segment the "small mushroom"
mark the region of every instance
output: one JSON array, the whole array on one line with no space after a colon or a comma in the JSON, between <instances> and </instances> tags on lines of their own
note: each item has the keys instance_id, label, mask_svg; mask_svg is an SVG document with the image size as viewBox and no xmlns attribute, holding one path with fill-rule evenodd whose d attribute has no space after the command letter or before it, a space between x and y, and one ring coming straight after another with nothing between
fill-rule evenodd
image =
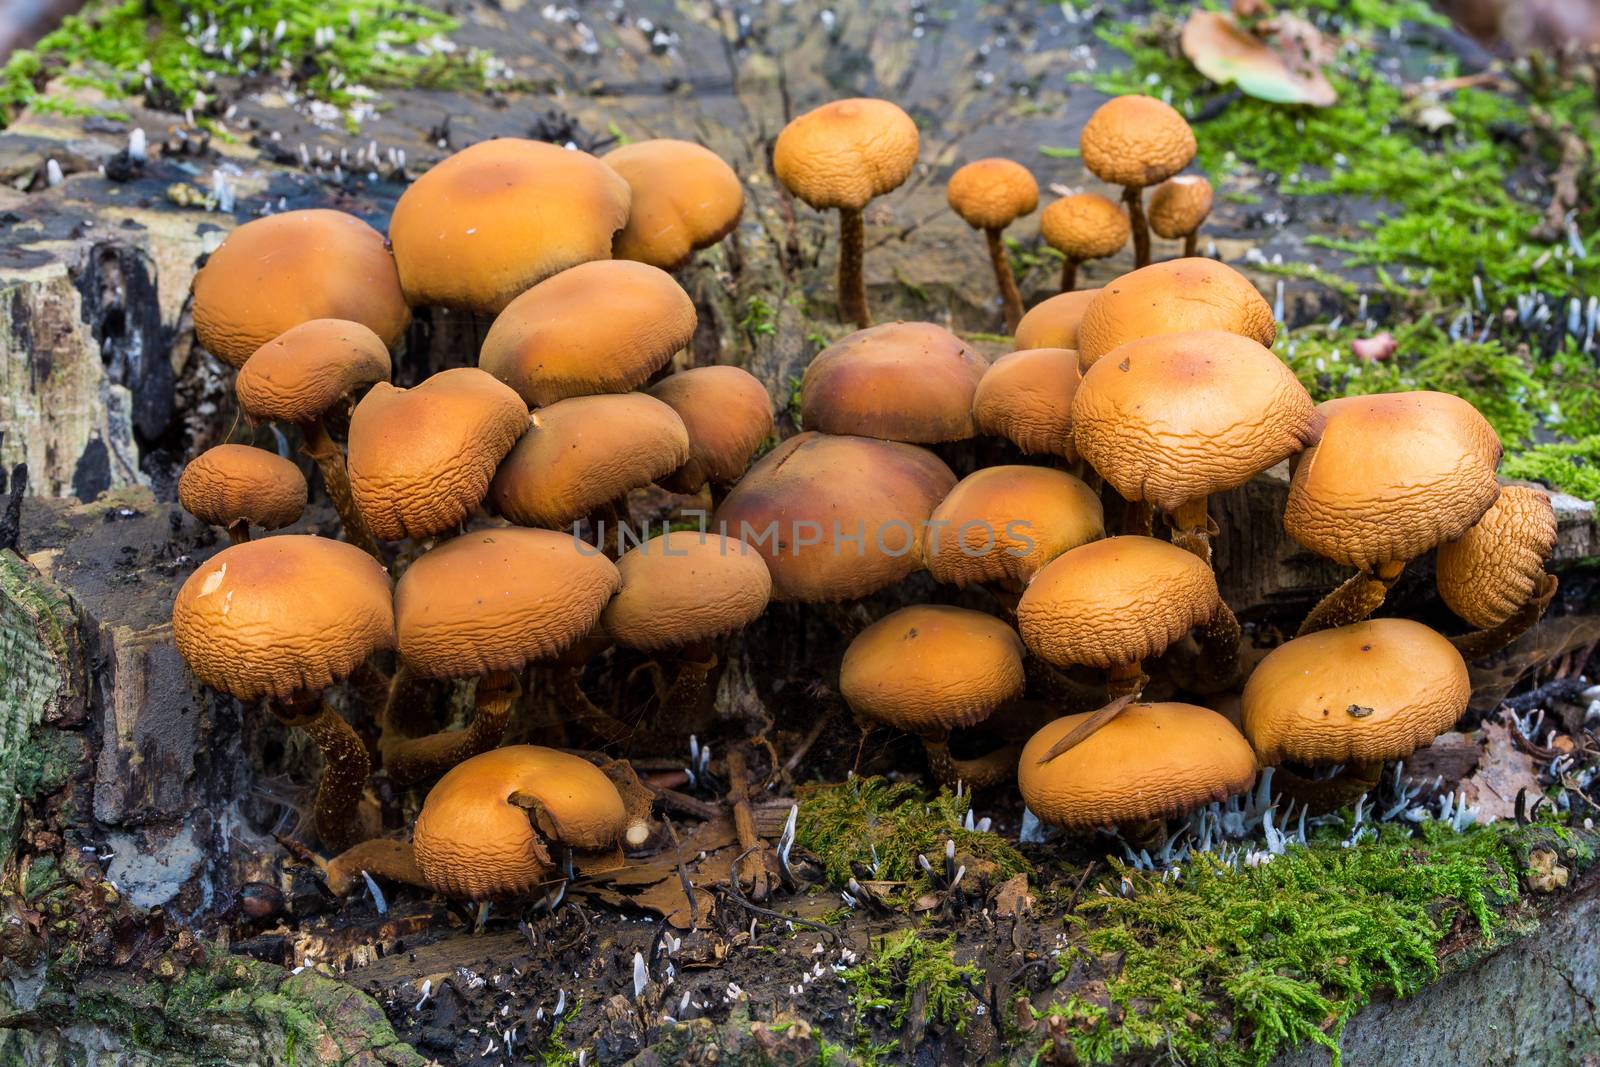
<instances>
[{"instance_id":1,"label":"small mushroom","mask_svg":"<svg viewBox=\"0 0 1600 1067\"><path fill-rule=\"evenodd\" d=\"M863 210L870 201L902 185L917 160L920 137L915 123L903 110L888 101L854 97L825 104L790 121L779 134L773 149L772 169L788 191L818 210L838 209L840 218L838 289L841 319L864 329L871 324L863 272L864 236Z\"/></svg>"},{"instance_id":2,"label":"small mushroom","mask_svg":"<svg viewBox=\"0 0 1600 1067\"><path fill-rule=\"evenodd\" d=\"M1087 307L1101 293L1100 288L1062 293L1042 301L1024 315L1013 337L1013 344L1016 350L1044 348L1078 349L1077 333L1079 324Z\"/></svg>"},{"instance_id":3,"label":"small mushroom","mask_svg":"<svg viewBox=\"0 0 1600 1067\"><path fill-rule=\"evenodd\" d=\"M1194 257L1197 253L1197 237L1199 229L1209 214L1213 204L1213 188L1206 178L1196 175L1179 175L1160 184L1152 193L1149 209L1149 224L1156 234L1164 238L1184 240L1183 257Z\"/></svg>"},{"instance_id":4,"label":"small mushroom","mask_svg":"<svg viewBox=\"0 0 1600 1067\"><path fill-rule=\"evenodd\" d=\"M1223 330L1249 338L1270 349L1277 332L1270 306L1251 282L1235 269L1207 258L1185 258L1144 267L1111 282L1086 307L1078 325L1077 346L1085 369L1111 350L1127 342L1155 335L1203 330Z\"/></svg>"},{"instance_id":5,"label":"small mushroom","mask_svg":"<svg viewBox=\"0 0 1600 1067\"><path fill-rule=\"evenodd\" d=\"M1004 158L986 158L964 165L951 176L946 189L949 206L972 227L984 231L992 266L1001 295L1007 332L1014 332L1023 312L1021 298L1001 236L1004 229L1018 218L1035 211L1038 201L1038 185L1030 172L1020 164Z\"/></svg>"},{"instance_id":6,"label":"small mushroom","mask_svg":"<svg viewBox=\"0 0 1600 1067\"><path fill-rule=\"evenodd\" d=\"M1558 524L1547 492L1532 487L1515 485L1502 487L1496 501L1484 516L1458 539L1439 545L1436 556L1436 582L1442 598L1452 611L1479 629L1451 641L1469 659L1480 659L1505 647L1536 623L1556 592L1557 580L1543 569L1557 542Z\"/></svg>"},{"instance_id":7,"label":"small mushroom","mask_svg":"<svg viewBox=\"0 0 1600 1067\"><path fill-rule=\"evenodd\" d=\"M1118 205L1099 194L1083 192L1061 198L1048 205L1040 217L1040 231L1046 243L1063 255L1061 293L1070 293L1076 289L1078 268L1085 261L1115 256L1126 245L1130 230L1128 216Z\"/></svg>"},{"instance_id":8,"label":"small mushroom","mask_svg":"<svg viewBox=\"0 0 1600 1067\"><path fill-rule=\"evenodd\" d=\"M307 484L298 467L275 453L245 445L223 444L206 451L186 465L177 485L178 500L185 510L205 523L226 528L231 544L249 542L251 524L270 530L286 527L299 519L307 502Z\"/></svg>"},{"instance_id":9,"label":"small mushroom","mask_svg":"<svg viewBox=\"0 0 1600 1067\"><path fill-rule=\"evenodd\" d=\"M743 189L736 172L714 152L696 143L670 139L649 139L621 146L600 158L625 179L633 195L627 223L613 238L613 257L622 260L634 260L669 271L677 271L687 264L695 252L719 243L738 226L744 204Z\"/></svg>"},{"instance_id":10,"label":"small mushroom","mask_svg":"<svg viewBox=\"0 0 1600 1067\"><path fill-rule=\"evenodd\" d=\"M972 413L973 395L989 364L982 356L945 328L929 323L895 322L857 331L826 347L808 365L801 386L802 423L809 429L836 435L853 435L920 444L964 440L975 435Z\"/></svg>"},{"instance_id":11,"label":"small mushroom","mask_svg":"<svg viewBox=\"0 0 1600 1067\"><path fill-rule=\"evenodd\" d=\"M1081 380L1078 352L1062 348L1023 349L1002 356L991 365L980 380L973 397L973 419L977 432L1011 440L1024 454L1049 454L1071 462L1078 457L1073 444L1071 415L1073 399Z\"/></svg>"},{"instance_id":12,"label":"small mushroom","mask_svg":"<svg viewBox=\"0 0 1600 1067\"><path fill-rule=\"evenodd\" d=\"M675 493L691 494L710 484L714 506L719 503L726 488L742 477L759 447L772 437L774 429L773 405L765 386L750 373L737 367L720 365L693 368L667 376L648 389L649 395L671 407L683 421L689 439L689 458L675 471L658 480L663 487Z\"/></svg>"},{"instance_id":13,"label":"small mushroom","mask_svg":"<svg viewBox=\"0 0 1600 1067\"><path fill-rule=\"evenodd\" d=\"M1093 113L1080 132L1080 148L1084 166L1106 183L1122 186L1134 239L1136 268L1150 263L1149 232L1144 212L1143 189L1161 182L1181 171L1192 161L1198 148L1191 127L1175 109L1159 100L1141 95L1126 95L1110 99Z\"/></svg>"}]
</instances>

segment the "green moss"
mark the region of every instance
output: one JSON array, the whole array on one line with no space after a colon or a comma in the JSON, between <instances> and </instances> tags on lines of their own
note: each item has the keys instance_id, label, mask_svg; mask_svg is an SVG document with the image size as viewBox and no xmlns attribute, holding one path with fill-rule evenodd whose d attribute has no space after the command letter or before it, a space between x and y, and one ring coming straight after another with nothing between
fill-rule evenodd
<instances>
[{"instance_id":1,"label":"green moss","mask_svg":"<svg viewBox=\"0 0 1600 1067\"><path fill-rule=\"evenodd\" d=\"M753 339L765 336L770 336L776 333L776 312L772 304L758 294L747 298L744 315L740 320L740 326Z\"/></svg>"},{"instance_id":2,"label":"green moss","mask_svg":"<svg viewBox=\"0 0 1600 1067\"><path fill-rule=\"evenodd\" d=\"M955 934L935 942L913 927L879 940L874 953L858 965L843 972L842 978L850 988L850 1002L856 1014L857 1039L864 1052L869 1049L867 1021L876 1012L885 1012L889 1026L898 1030L913 1011L920 1011L923 1017L952 1027L958 1033L964 1032L977 1001L972 992L982 977L982 970L974 964L958 964L954 957Z\"/></svg>"},{"instance_id":3,"label":"green moss","mask_svg":"<svg viewBox=\"0 0 1600 1067\"><path fill-rule=\"evenodd\" d=\"M1541 482L1577 497L1592 501L1600 500L1600 433L1574 442L1538 445L1506 458L1500 470L1505 476Z\"/></svg>"}]
</instances>

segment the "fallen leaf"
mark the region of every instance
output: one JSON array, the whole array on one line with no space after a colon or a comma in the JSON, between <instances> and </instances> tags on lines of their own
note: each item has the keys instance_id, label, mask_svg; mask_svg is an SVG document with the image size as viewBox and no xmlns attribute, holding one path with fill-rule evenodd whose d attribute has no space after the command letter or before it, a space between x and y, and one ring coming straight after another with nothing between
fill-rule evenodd
<instances>
[{"instance_id":1,"label":"fallen leaf","mask_svg":"<svg viewBox=\"0 0 1600 1067\"><path fill-rule=\"evenodd\" d=\"M1019 873L1003 883L995 892L993 904L995 915L1002 918L1027 915L1031 911L1036 898L1029 892L1028 879L1026 873Z\"/></svg>"},{"instance_id":2,"label":"fallen leaf","mask_svg":"<svg viewBox=\"0 0 1600 1067\"><path fill-rule=\"evenodd\" d=\"M1484 722L1485 747L1478 769L1460 784L1462 795L1479 810L1479 822L1488 822L1513 818L1518 792L1527 789L1530 800L1541 793L1537 767L1532 757L1514 745L1508 725L1498 720Z\"/></svg>"},{"instance_id":3,"label":"fallen leaf","mask_svg":"<svg viewBox=\"0 0 1600 1067\"><path fill-rule=\"evenodd\" d=\"M1227 14L1202 10L1193 12L1184 25L1180 41L1183 52L1201 73L1218 85L1233 84L1248 95L1271 102L1328 107L1336 101L1338 94L1322 73L1321 66L1327 57L1327 46L1316 26L1292 15L1280 14L1256 27L1265 37L1250 33Z\"/></svg>"},{"instance_id":4,"label":"fallen leaf","mask_svg":"<svg viewBox=\"0 0 1600 1067\"><path fill-rule=\"evenodd\" d=\"M1372 337L1358 339L1352 342L1352 352L1363 362L1380 362L1389 359L1397 350L1398 342L1391 333L1384 331Z\"/></svg>"}]
</instances>

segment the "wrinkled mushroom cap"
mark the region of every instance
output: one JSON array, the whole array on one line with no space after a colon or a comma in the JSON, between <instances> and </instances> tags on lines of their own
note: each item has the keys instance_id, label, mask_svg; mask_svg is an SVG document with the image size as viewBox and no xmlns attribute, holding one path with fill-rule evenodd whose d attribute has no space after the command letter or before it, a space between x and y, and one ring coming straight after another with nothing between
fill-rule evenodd
<instances>
[{"instance_id":1,"label":"wrinkled mushroom cap","mask_svg":"<svg viewBox=\"0 0 1600 1067\"><path fill-rule=\"evenodd\" d=\"M1023 646L1015 632L1001 620L974 610L948 606L918 605L898 610L862 630L851 642L844 655L840 677L840 692L856 715L912 733L934 735L982 721L1000 704L1021 692L1024 683Z\"/></svg>"},{"instance_id":2,"label":"wrinkled mushroom cap","mask_svg":"<svg viewBox=\"0 0 1600 1067\"><path fill-rule=\"evenodd\" d=\"M714 517L721 533L745 540L765 557L773 578L773 600L828 602L854 600L893 583L921 568L924 523L957 480L947 466L932 452L906 444L809 432L789 438L763 457L731 491Z\"/></svg>"},{"instance_id":3,"label":"wrinkled mushroom cap","mask_svg":"<svg viewBox=\"0 0 1600 1067\"><path fill-rule=\"evenodd\" d=\"M380 381L357 406L350 422L348 464L353 499L374 534L386 539L429 536L453 529L483 500L496 467L529 424L526 406L513 390L477 368L453 368L439 372L411 389L401 389Z\"/></svg>"},{"instance_id":4,"label":"wrinkled mushroom cap","mask_svg":"<svg viewBox=\"0 0 1600 1067\"><path fill-rule=\"evenodd\" d=\"M679 468L689 455L689 441L682 421L670 407L641 392L571 398L536 411L529 429L501 465L490 488L490 498L497 512L518 525L558 528L573 523L606 504Z\"/></svg>"},{"instance_id":5,"label":"wrinkled mushroom cap","mask_svg":"<svg viewBox=\"0 0 1600 1067\"><path fill-rule=\"evenodd\" d=\"M1420 421L1436 425L1443 431L1455 434L1462 448L1470 450L1492 468L1498 466L1503 454L1503 447L1494 428L1469 401L1447 392L1419 390L1394 393L1370 394L1334 398L1319 403L1316 408L1325 421L1341 411L1393 412L1397 417L1407 413Z\"/></svg>"},{"instance_id":6,"label":"wrinkled mushroom cap","mask_svg":"<svg viewBox=\"0 0 1600 1067\"><path fill-rule=\"evenodd\" d=\"M932 443L973 437L972 402L977 385L989 365L984 358L945 328L933 324L895 322L859 330L830 345L814 358L804 374L801 390L802 420L807 428L830 434L846 434L912 443Z\"/></svg>"},{"instance_id":7,"label":"wrinkled mushroom cap","mask_svg":"<svg viewBox=\"0 0 1600 1067\"><path fill-rule=\"evenodd\" d=\"M1037 573L1019 601L1017 619L1023 639L1034 653L1056 666L1084 665L1106 669L1156 656L1198 624L1212 618L1222 602L1210 567L1196 556L1164 541L1142 536L1120 536L1092 542L1066 552Z\"/></svg>"},{"instance_id":8,"label":"wrinkled mushroom cap","mask_svg":"<svg viewBox=\"0 0 1600 1067\"><path fill-rule=\"evenodd\" d=\"M1096 193L1084 192L1063 197L1048 205L1040 217L1040 232L1047 243L1070 259L1080 261L1113 256L1125 246L1131 233L1130 220L1121 206Z\"/></svg>"},{"instance_id":9,"label":"wrinkled mushroom cap","mask_svg":"<svg viewBox=\"0 0 1600 1067\"><path fill-rule=\"evenodd\" d=\"M1101 289L1088 289L1059 294L1042 301L1024 314L1014 334L1013 343L1016 350L1042 348L1062 348L1077 351L1078 326L1088 305L1101 293Z\"/></svg>"},{"instance_id":10,"label":"wrinkled mushroom cap","mask_svg":"<svg viewBox=\"0 0 1600 1067\"><path fill-rule=\"evenodd\" d=\"M1544 576L1544 564L1554 550L1558 531L1557 520L1547 492L1526 486L1506 486L1484 517L1457 539L1440 545L1436 557L1438 589L1443 600L1459 617L1482 629L1491 629L1508 620L1535 594Z\"/></svg>"},{"instance_id":11,"label":"wrinkled mushroom cap","mask_svg":"<svg viewBox=\"0 0 1600 1067\"><path fill-rule=\"evenodd\" d=\"M1284 513L1284 529L1303 546L1331 560L1364 570L1384 562L1402 562L1418 557L1443 542L1456 539L1483 516L1500 494L1491 462L1467 442L1481 437L1482 416L1467 404L1443 406L1414 394L1385 394L1332 408L1319 439L1297 460Z\"/></svg>"},{"instance_id":12,"label":"wrinkled mushroom cap","mask_svg":"<svg viewBox=\"0 0 1600 1067\"><path fill-rule=\"evenodd\" d=\"M630 204L629 185L619 174L589 154L531 140L501 138L477 143L444 159L413 182L396 203L388 229L402 288L412 306L431 305L478 313L497 313L519 294L549 276L586 261L610 258L613 235L627 223Z\"/></svg>"},{"instance_id":13,"label":"wrinkled mushroom cap","mask_svg":"<svg viewBox=\"0 0 1600 1067\"><path fill-rule=\"evenodd\" d=\"M691 340L697 320L693 302L672 277L654 266L623 260L583 263L545 280L512 300L491 325L479 356L479 366L516 390L530 406L548 405L569 397L627 391L643 383Z\"/></svg>"},{"instance_id":14,"label":"wrinkled mushroom cap","mask_svg":"<svg viewBox=\"0 0 1600 1067\"><path fill-rule=\"evenodd\" d=\"M1209 214L1213 204L1213 188L1206 178L1195 175L1181 175L1161 183L1152 193L1147 212L1151 229L1159 236L1169 239L1183 238L1197 230Z\"/></svg>"},{"instance_id":15,"label":"wrinkled mushroom cap","mask_svg":"<svg viewBox=\"0 0 1600 1067\"><path fill-rule=\"evenodd\" d=\"M196 518L211 525L229 527L240 520L271 531L292 524L303 514L309 491L304 477L295 463L266 450L240 444L224 444L208 449L185 466L176 490L181 506Z\"/></svg>"},{"instance_id":16,"label":"wrinkled mushroom cap","mask_svg":"<svg viewBox=\"0 0 1600 1067\"><path fill-rule=\"evenodd\" d=\"M985 158L962 166L950 178L946 189L948 205L972 227L985 230L1002 230L1017 218L1033 212L1038 204L1038 186L1031 173L1020 164L1005 158Z\"/></svg>"},{"instance_id":17,"label":"wrinkled mushroom cap","mask_svg":"<svg viewBox=\"0 0 1600 1067\"><path fill-rule=\"evenodd\" d=\"M1026 805L1043 823L1081 831L1183 816L1208 804L1239 794L1250 787L1256 775L1256 759L1247 741L1227 719L1212 710L1185 703L1135 703L1070 750L1041 765L1039 759L1091 714L1071 714L1047 724L1025 744L1018 768L1018 786Z\"/></svg>"},{"instance_id":18,"label":"wrinkled mushroom cap","mask_svg":"<svg viewBox=\"0 0 1600 1067\"><path fill-rule=\"evenodd\" d=\"M204 562L183 584L173 605L172 626L177 648L203 683L243 700L319 692L352 673L370 654L395 647L395 628L389 576L369 554L347 543L306 535L283 535L230 546Z\"/></svg>"},{"instance_id":19,"label":"wrinkled mushroom cap","mask_svg":"<svg viewBox=\"0 0 1600 1067\"><path fill-rule=\"evenodd\" d=\"M1071 460L1077 458L1072 436L1072 402L1081 380L1078 352L1068 348L1025 349L1001 356L985 372L976 389L973 402L974 424L979 433L1004 437L1026 454L1047 453Z\"/></svg>"},{"instance_id":20,"label":"wrinkled mushroom cap","mask_svg":"<svg viewBox=\"0 0 1600 1067\"><path fill-rule=\"evenodd\" d=\"M686 263L695 251L719 242L737 226L743 209L743 190L737 175L725 161L704 146L674 139L650 139L622 146L602 157L602 161L624 178L633 194L627 224L614 237L612 254L618 259L640 261L669 271Z\"/></svg>"},{"instance_id":21,"label":"wrinkled mushroom cap","mask_svg":"<svg viewBox=\"0 0 1600 1067\"><path fill-rule=\"evenodd\" d=\"M234 387L244 414L253 421L305 422L317 419L357 389L390 379L392 361L382 339L360 323L334 319L316 319L295 326L256 350L240 369Z\"/></svg>"},{"instance_id":22,"label":"wrinkled mushroom cap","mask_svg":"<svg viewBox=\"0 0 1600 1067\"><path fill-rule=\"evenodd\" d=\"M1079 137L1083 165L1103 181L1118 186L1141 188L1153 185L1181 171L1195 156L1197 145L1192 129L1176 110L1159 100L1144 95L1125 95L1111 99L1097 109L1085 124Z\"/></svg>"},{"instance_id":23,"label":"wrinkled mushroom cap","mask_svg":"<svg viewBox=\"0 0 1600 1067\"><path fill-rule=\"evenodd\" d=\"M872 199L901 186L916 162L920 138L914 121L900 107L881 99L851 98L825 104L790 121L780 133L774 146L773 170L789 191L816 209L861 209Z\"/></svg>"},{"instance_id":24,"label":"wrinkled mushroom cap","mask_svg":"<svg viewBox=\"0 0 1600 1067\"><path fill-rule=\"evenodd\" d=\"M399 653L411 671L428 678L468 677L492 671L516 671L529 663L554 659L590 633L602 610L621 582L616 567L596 549L581 545L568 534L555 531L499 528L467 533L435 547L411 563L396 586L395 603Z\"/></svg>"},{"instance_id":25,"label":"wrinkled mushroom cap","mask_svg":"<svg viewBox=\"0 0 1600 1067\"><path fill-rule=\"evenodd\" d=\"M1127 500L1143 500L1171 513L1184 503L1234 488L1304 448L1315 436L1319 422L1313 402L1294 374L1273 352L1240 335L1212 330L1150 337L1120 346L1087 370L1073 402L1072 423L1076 450Z\"/></svg>"},{"instance_id":26,"label":"wrinkled mushroom cap","mask_svg":"<svg viewBox=\"0 0 1600 1067\"><path fill-rule=\"evenodd\" d=\"M1098 495L1078 478L1056 469L1021 465L986 467L961 480L934 511L923 544L925 567L936 580L961 586L994 581L1016 589L1027 583L1035 573L1064 552L1105 536L1103 509Z\"/></svg>"},{"instance_id":27,"label":"wrinkled mushroom cap","mask_svg":"<svg viewBox=\"0 0 1600 1067\"><path fill-rule=\"evenodd\" d=\"M1201 256L1159 262L1132 272L1106 285L1085 310L1078 327L1077 347L1086 368L1114 348L1129 341L1162 334L1214 329L1240 334L1270 348L1277 332L1270 307L1254 285L1235 269Z\"/></svg>"},{"instance_id":28,"label":"wrinkled mushroom cap","mask_svg":"<svg viewBox=\"0 0 1600 1067\"><path fill-rule=\"evenodd\" d=\"M375 332L386 347L399 343L411 315L402 293L394 261L377 231L355 216L334 210L315 209L284 212L249 221L231 232L194 277L192 311L196 336L203 347L233 367L240 367L257 349L292 327L313 319L332 318L359 322Z\"/></svg>"},{"instance_id":29,"label":"wrinkled mushroom cap","mask_svg":"<svg viewBox=\"0 0 1600 1067\"><path fill-rule=\"evenodd\" d=\"M1242 696L1243 729L1264 765L1293 762L1311 766L1352 762L1377 762L1404 758L1450 728L1466 709L1471 691L1466 663L1449 641L1421 623L1397 618L1383 618L1325 630L1291 640L1268 654L1249 677Z\"/></svg>"},{"instance_id":30,"label":"wrinkled mushroom cap","mask_svg":"<svg viewBox=\"0 0 1600 1067\"><path fill-rule=\"evenodd\" d=\"M417 863L433 888L447 895L475 900L520 894L559 876L550 849L556 842L543 842L532 826L526 810L507 801L513 793L537 797L559 830L558 842L579 850L595 850L615 846L627 822L626 808L615 786L602 771L581 757L539 746L513 745L472 756L447 772L428 794L414 828L413 839Z\"/></svg>"},{"instance_id":31,"label":"wrinkled mushroom cap","mask_svg":"<svg viewBox=\"0 0 1600 1067\"><path fill-rule=\"evenodd\" d=\"M738 367L718 365L688 369L662 379L647 392L673 409L683 421L689 440L689 457L679 469L659 481L665 488L678 493L694 493L707 483L718 485L732 484L745 472L754 453L774 432L772 400L760 380Z\"/></svg>"},{"instance_id":32,"label":"wrinkled mushroom cap","mask_svg":"<svg viewBox=\"0 0 1600 1067\"><path fill-rule=\"evenodd\" d=\"M660 535L624 553L616 563L622 579L621 591L611 600L602 617L602 626L621 645L646 651L675 649L742 629L761 615L769 601L772 582L766 563L756 551L735 538L695 531L676 531Z\"/></svg>"}]
</instances>

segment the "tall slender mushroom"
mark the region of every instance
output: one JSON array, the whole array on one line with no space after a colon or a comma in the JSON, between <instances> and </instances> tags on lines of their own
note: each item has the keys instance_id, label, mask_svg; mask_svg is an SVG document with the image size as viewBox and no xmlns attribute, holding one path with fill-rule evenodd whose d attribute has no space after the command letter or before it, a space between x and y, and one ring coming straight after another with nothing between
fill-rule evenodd
<instances>
[{"instance_id":1,"label":"tall slender mushroom","mask_svg":"<svg viewBox=\"0 0 1600 1067\"><path fill-rule=\"evenodd\" d=\"M1191 127L1175 109L1159 100L1141 95L1124 95L1105 102L1086 122L1079 137L1083 165L1103 181L1123 188L1134 240L1136 268L1150 263L1149 231L1144 211L1143 190L1181 172L1193 159L1198 147Z\"/></svg>"},{"instance_id":2,"label":"tall slender mushroom","mask_svg":"<svg viewBox=\"0 0 1600 1067\"><path fill-rule=\"evenodd\" d=\"M841 319L864 329L871 324L863 268L865 240L863 210L871 200L901 186L916 163L920 139L916 124L902 109L885 100L854 97L825 104L790 121L775 140L772 164L775 175L791 193L818 210L838 209L840 220L838 296Z\"/></svg>"},{"instance_id":3,"label":"tall slender mushroom","mask_svg":"<svg viewBox=\"0 0 1600 1067\"><path fill-rule=\"evenodd\" d=\"M669 139L649 139L620 146L600 159L628 182L632 195L627 224L613 238L613 257L642 262L671 272L686 266L695 252L719 243L737 227L744 204L742 184L730 165L710 150L692 142Z\"/></svg>"},{"instance_id":4,"label":"tall slender mushroom","mask_svg":"<svg viewBox=\"0 0 1600 1067\"><path fill-rule=\"evenodd\" d=\"M1043 301L1027 311L1014 333L1013 342L1015 350L1051 348L1078 350L1077 331L1084 313L1089 305L1100 293L1100 288L1058 294Z\"/></svg>"},{"instance_id":5,"label":"tall slender mushroom","mask_svg":"<svg viewBox=\"0 0 1600 1067\"><path fill-rule=\"evenodd\" d=\"M1206 258L1187 258L1159 263L1136 270L1107 284L1085 308L1078 324L1077 346L1085 370L1112 349L1128 342L1155 335L1203 330L1224 330L1244 336L1270 348L1277 334L1272 309L1250 280L1229 266Z\"/></svg>"},{"instance_id":6,"label":"tall slender mushroom","mask_svg":"<svg viewBox=\"0 0 1600 1067\"><path fill-rule=\"evenodd\" d=\"M1467 659L1480 659L1507 646L1539 620L1557 590L1557 579L1545 572L1545 564L1554 550L1559 528L1547 492L1527 486L1503 486L1496 501L1480 520L1458 539L1439 545L1436 556L1436 582L1442 599L1455 613L1478 629L1451 640Z\"/></svg>"},{"instance_id":7,"label":"tall slender mushroom","mask_svg":"<svg viewBox=\"0 0 1600 1067\"><path fill-rule=\"evenodd\" d=\"M275 453L245 445L225 444L208 449L185 466L177 486L179 503L200 521L225 528L231 543L249 542L251 524L270 530L290 525L299 519L307 502L307 484L298 467Z\"/></svg>"},{"instance_id":8,"label":"tall slender mushroom","mask_svg":"<svg viewBox=\"0 0 1600 1067\"><path fill-rule=\"evenodd\" d=\"M1024 454L1049 454L1070 462L1078 457L1072 440L1071 405L1081 381L1078 352L1063 347L1016 350L999 358L986 370L973 395L973 417L977 432L1002 437L1016 445Z\"/></svg>"},{"instance_id":9,"label":"tall slender mushroom","mask_svg":"<svg viewBox=\"0 0 1600 1067\"><path fill-rule=\"evenodd\" d=\"M1060 198L1046 207L1040 218L1040 231L1044 241L1063 255L1061 293L1069 293L1076 289L1078 268L1084 262L1116 255L1127 243L1130 231L1128 215L1115 203L1096 193L1083 192Z\"/></svg>"},{"instance_id":10,"label":"tall slender mushroom","mask_svg":"<svg viewBox=\"0 0 1600 1067\"><path fill-rule=\"evenodd\" d=\"M1184 240L1183 257L1196 257L1198 230L1210 213L1213 203L1213 188L1206 178L1196 175L1180 175L1161 183L1152 194L1148 212L1150 225L1157 235L1167 239Z\"/></svg>"},{"instance_id":11,"label":"tall slender mushroom","mask_svg":"<svg viewBox=\"0 0 1600 1067\"><path fill-rule=\"evenodd\" d=\"M807 367L801 385L802 420L807 429L838 435L853 435L920 444L965 440L975 434L971 408L975 389L989 366L985 358L945 328L930 323L896 322L857 331L827 346Z\"/></svg>"},{"instance_id":12,"label":"tall slender mushroom","mask_svg":"<svg viewBox=\"0 0 1600 1067\"><path fill-rule=\"evenodd\" d=\"M1017 218L1034 212L1038 202L1038 183L1024 166L1008 159L986 158L964 165L951 176L946 189L949 206L972 227L984 231L991 263L1000 292L1007 333L1014 331L1023 314L1022 302L1001 234Z\"/></svg>"}]
</instances>

